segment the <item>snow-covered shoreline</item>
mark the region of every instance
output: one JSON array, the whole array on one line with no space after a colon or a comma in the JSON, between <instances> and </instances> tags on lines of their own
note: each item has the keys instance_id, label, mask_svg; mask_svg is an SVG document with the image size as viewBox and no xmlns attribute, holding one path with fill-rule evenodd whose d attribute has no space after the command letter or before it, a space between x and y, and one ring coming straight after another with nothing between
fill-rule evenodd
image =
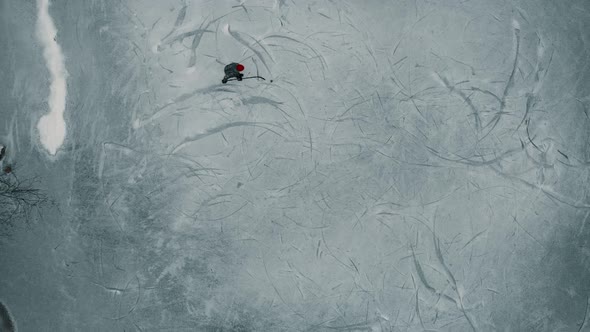
<instances>
[{"instance_id":1,"label":"snow-covered shoreline","mask_svg":"<svg viewBox=\"0 0 590 332\"><path fill-rule=\"evenodd\" d=\"M42 145L47 149L50 154L55 155L64 142L66 134L66 125L64 117L65 105L67 93L67 84L66 86L67 73L64 62L64 57L60 46L56 40L57 30L49 13L49 0L38 0L37 36L43 47L43 53L51 78L50 91L48 103L49 107L49 113L42 116L37 125Z\"/></svg>"}]
</instances>

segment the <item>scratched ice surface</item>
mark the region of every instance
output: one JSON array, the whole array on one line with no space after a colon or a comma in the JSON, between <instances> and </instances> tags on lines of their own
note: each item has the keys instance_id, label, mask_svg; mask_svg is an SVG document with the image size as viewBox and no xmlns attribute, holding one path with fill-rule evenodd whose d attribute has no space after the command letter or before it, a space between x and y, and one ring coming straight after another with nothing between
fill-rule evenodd
<instances>
[{"instance_id":1,"label":"scratched ice surface","mask_svg":"<svg viewBox=\"0 0 590 332\"><path fill-rule=\"evenodd\" d=\"M50 8L67 69L66 141L54 158L40 144L36 123L46 111L50 77L36 33L36 1L2 0L0 4L0 117L0 144L7 145L17 176L34 177L52 201L19 222L0 243L0 296L24 331L589 331L590 261L590 148L590 5L587 1L329 0L164 1L158 0L52 0ZM222 84L224 65L233 61L245 64L246 74L266 77Z\"/></svg>"}]
</instances>

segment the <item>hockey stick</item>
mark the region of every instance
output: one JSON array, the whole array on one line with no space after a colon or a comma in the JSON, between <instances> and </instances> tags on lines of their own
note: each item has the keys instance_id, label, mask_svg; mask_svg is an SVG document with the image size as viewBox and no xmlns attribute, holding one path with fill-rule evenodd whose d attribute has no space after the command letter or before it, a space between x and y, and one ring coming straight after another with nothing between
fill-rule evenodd
<instances>
[{"instance_id":1,"label":"hockey stick","mask_svg":"<svg viewBox=\"0 0 590 332\"><path fill-rule=\"evenodd\" d=\"M263 77L259 76L251 76L249 77L243 77L242 80L246 79L259 78L263 80L267 80ZM233 81L238 79L234 77L233 77L232 78L228 78L227 81Z\"/></svg>"},{"instance_id":2,"label":"hockey stick","mask_svg":"<svg viewBox=\"0 0 590 332\"><path fill-rule=\"evenodd\" d=\"M252 76L248 77L244 77L241 79L248 79L255 78L259 78L263 80L267 80L263 77L259 76Z\"/></svg>"}]
</instances>

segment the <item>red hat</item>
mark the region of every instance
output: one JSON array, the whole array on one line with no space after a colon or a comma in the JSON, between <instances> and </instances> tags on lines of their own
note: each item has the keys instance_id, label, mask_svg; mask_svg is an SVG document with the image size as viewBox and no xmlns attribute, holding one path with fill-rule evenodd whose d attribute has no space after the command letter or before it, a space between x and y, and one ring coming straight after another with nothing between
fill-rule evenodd
<instances>
[{"instance_id":1,"label":"red hat","mask_svg":"<svg viewBox=\"0 0 590 332\"><path fill-rule=\"evenodd\" d=\"M238 71L242 71L246 68L241 64L237 64L237 69Z\"/></svg>"}]
</instances>

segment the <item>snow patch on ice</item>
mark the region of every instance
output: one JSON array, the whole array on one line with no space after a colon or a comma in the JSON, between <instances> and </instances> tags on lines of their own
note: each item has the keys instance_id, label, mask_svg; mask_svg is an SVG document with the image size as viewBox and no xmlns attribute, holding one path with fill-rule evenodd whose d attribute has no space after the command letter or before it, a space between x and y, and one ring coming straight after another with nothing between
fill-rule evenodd
<instances>
[{"instance_id":1,"label":"snow patch on ice","mask_svg":"<svg viewBox=\"0 0 590 332\"><path fill-rule=\"evenodd\" d=\"M223 30L223 32L226 36L230 36L229 28L229 24L225 24L223 27L222 32Z\"/></svg>"},{"instance_id":2,"label":"snow patch on ice","mask_svg":"<svg viewBox=\"0 0 590 332\"><path fill-rule=\"evenodd\" d=\"M520 26L519 22L515 19L513 19L512 22L512 27L517 30L520 30Z\"/></svg>"},{"instance_id":3,"label":"snow patch on ice","mask_svg":"<svg viewBox=\"0 0 590 332\"><path fill-rule=\"evenodd\" d=\"M159 53L159 48L160 50L161 44L159 43L152 45L151 51L155 54Z\"/></svg>"},{"instance_id":4,"label":"snow patch on ice","mask_svg":"<svg viewBox=\"0 0 590 332\"><path fill-rule=\"evenodd\" d=\"M66 125L64 115L67 92L66 77L67 79L67 72L65 68L63 54L60 45L56 42L57 30L49 13L49 0L38 0L37 36L43 47L43 54L51 76L51 80L49 98L48 102L49 106L49 113L41 117L37 125L42 145L47 149L50 154L55 155L57 151L62 145L65 139L66 133Z\"/></svg>"},{"instance_id":5,"label":"snow patch on ice","mask_svg":"<svg viewBox=\"0 0 590 332\"><path fill-rule=\"evenodd\" d=\"M443 87L447 88L447 86L442 80L440 76L435 72L431 72L431 77L432 79Z\"/></svg>"}]
</instances>

